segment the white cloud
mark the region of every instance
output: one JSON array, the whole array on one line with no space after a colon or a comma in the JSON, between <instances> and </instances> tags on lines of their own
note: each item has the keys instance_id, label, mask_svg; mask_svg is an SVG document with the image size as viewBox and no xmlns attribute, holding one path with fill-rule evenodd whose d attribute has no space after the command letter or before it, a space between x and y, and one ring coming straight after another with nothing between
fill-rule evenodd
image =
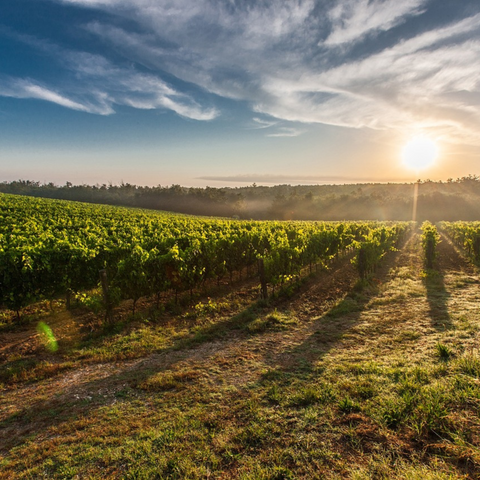
<instances>
[{"instance_id":1,"label":"white cloud","mask_svg":"<svg viewBox=\"0 0 480 480\"><path fill-rule=\"evenodd\" d=\"M286 127L281 127L278 132L271 133L266 136L271 137L295 137L300 135L304 132L301 130L296 128Z\"/></svg>"},{"instance_id":2,"label":"white cloud","mask_svg":"<svg viewBox=\"0 0 480 480\"><path fill-rule=\"evenodd\" d=\"M278 124L278 121L266 120L256 117L254 117L253 120L255 124L254 128L261 129L269 128Z\"/></svg>"},{"instance_id":3,"label":"white cloud","mask_svg":"<svg viewBox=\"0 0 480 480\"><path fill-rule=\"evenodd\" d=\"M2 96L16 98L27 98L43 100L57 104L67 108L86 112L95 113L87 106L72 100L58 93L29 80L8 77L4 77L0 82L0 95Z\"/></svg>"},{"instance_id":4,"label":"white cloud","mask_svg":"<svg viewBox=\"0 0 480 480\"><path fill-rule=\"evenodd\" d=\"M89 105L113 109L117 104L145 108L167 108L189 118L210 119L219 114L215 109L199 107L192 94L182 95L178 86L168 85L160 78L162 71L216 95L249 102L255 112L283 120L298 122L317 122L354 128L407 129L415 126L432 128L444 135L480 144L480 84L477 71L480 60L480 15L454 20L449 24L435 28L432 20L428 30L415 34L408 27L398 32L412 18L436 6L436 2L424 0L334 0L327 2L308 0L276 0L257 2L217 2L209 0L56 0L62 3L101 9L115 16L115 21L93 22L85 26L86 30L111 45L133 65L141 65L152 73L145 74L134 68L118 67L96 55L72 56L69 67L90 90ZM81 92L51 89L68 100L87 106ZM398 28L389 37L390 45L369 47L376 34ZM299 134L299 129L277 125L273 135ZM363 45L361 57L353 58L351 46ZM262 121L254 120L258 128L272 128Z\"/></svg>"},{"instance_id":5,"label":"white cloud","mask_svg":"<svg viewBox=\"0 0 480 480\"><path fill-rule=\"evenodd\" d=\"M64 50L56 46L39 41L36 46L43 50L49 50L73 75L73 79L68 79L56 87L49 87L31 79L4 77L0 82L0 95L21 98L33 98L48 101L72 109L100 115L109 115L115 113L115 106L124 105L140 109L163 109L170 110L184 117L197 120L211 120L217 117L219 113L215 108L203 108L188 95L178 92L155 75L139 73L135 68L117 67L101 55ZM28 38L30 44L34 43L32 39Z\"/></svg>"},{"instance_id":6,"label":"white cloud","mask_svg":"<svg viewBox=\"0 0 480 480\"><path fill-rule=\"evenodd\" d=\"M90 85L95 85L98 90L104 89L108 94L110 105L125 105L140 109L167 109L187 118L198 120L210 120L218 116L218 111L214 108L202 108L190 97L177 91L156 76L140 73L132 68L128 69L116 67L101 56L83 53L69 53L68 59L77 76Z\"/></svg>"},{"instance_id":7,"label":"white cloud","mask_svg":"<svg viewBox=\"0 0 480 480\"><path fill-rule=\"evenodd\" d=\"M419 36L361 60L352 61L318 73L307 71L298 79L271 77L264 80L264 89L270 93L272 100L257 105L257 111L293 121L321 122L344 126L379 128L408 128L412 125L435 125L444 130L446 126L451 135L458 137L467 137L476 143L480 141L478 131L480 124L479 105L468 102L464 95L461 100L454 92L480 92L480 80L477 66L480 61L480 40L465 39L447 43L450 38L476 30L480 25L480 14L466 21L462 21L455 25Z\"/></svg>"},{"instance_id":8,"label":"white cloud","mask_svg":"<svg viewBox=\"0 0 480 480\"><path fill-rule=\"evenodd\" d=\"M324 43L326 45L339 45L356 41L371 33L379 31L386 31L404 21L407 16L417 15L423 12L422 8L427 2L427 0L353 0L343 0L335 5L330 11L328 15L332 23L332 31Z\"/></svg>"}]
</instances>

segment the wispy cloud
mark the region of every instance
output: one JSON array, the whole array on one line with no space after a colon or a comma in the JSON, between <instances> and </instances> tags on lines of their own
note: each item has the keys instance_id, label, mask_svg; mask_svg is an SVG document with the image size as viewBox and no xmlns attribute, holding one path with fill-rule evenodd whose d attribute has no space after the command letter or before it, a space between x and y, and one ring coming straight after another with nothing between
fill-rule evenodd
<instances>
[{"instance_id":1,"label":"wispy cloud","mask_svg":"<svg viewBox=\"0 0 480 480\"><path fill-rule=\"evenodd\" d=\"M285 126L285 122L277 120L273 120L269 119L267 120L255 117L251 120L253 120L253 128L255 129L266 130L266 137L295 137L300 135L304 133L304 130L294 127Z\"/></svg>"},{"instance_id":2,"label":"wispy cloud","mask_svg":"<svg viewBox=\"0 0 480 480\"><path fill-rule=\"evenodd\" d=\"M263 129L272 127L278 124L278 121L266 120L256 117L252 119L254 123L255 122L254 128Z\"/></svg>"},{"instance_id":3,"label":"wispy cloud","mask_svg":"<svg viewBox=\"0 0 480 480\"><path fill-rule=\"evenodd\" d=\"M429 128L446 137L480 144L480 83L477 66L480 62L480 16L478 3L469 0L470 9L462 16L441 21L437 10L440 3L426 0L282 0L262 2L215 2L211 0L167 0L159 2L148 0L55 0L60 4L99 9L108 14L102 19L83 25L84 30L115 49L115 55L123 55L124 63L120 65L96 54L72 54L67 66L73 74L71 88L43 86L62 97L89 109L114 110L116 105L128 105L138 108L166 108L186 117L204 120L215 118L219 113L215 108L201 106L191 89L187 92L185 85L195 86L196 90L248 102L254 113L283 121L306 123L315 122L355 128L393 129ZM253 120L271 136L294 136L302 132L296 125L271 125ZM174 81L169 85L163 80L165 71ZM376 42L379 34L386 33L381 44ZM428 21L420 22L418 16L423 14Z\"/></svg>"},{"instance_id":4,"label":"wispy cloud","mask_svg":"<svg viewBox=\"0 0 480 480\"><path fill-rule=\"evenodd\" d=\"M176 90L156 75L141 73L132 66L117 66L99 54L68 50L46 41L28 36L17 35L17 39L51 56L58 63L66 68L66 73L53 85L47 85L45 81L4 76L0 78L0 95L21 98L35 98L55 103L64 107L95 114L108 115L115 113L115 107L122 105L140 109L157 109L170 110L186 118L198 120L211 120L217 117L219 113L215 107L205 108L200 105L190 96Z\"/></svg>"},{"instance_id":5,"label":"wispy cloud","mask_svg":"<svg viewBox=\"0 0 480 480\"><path fill-rule=\"evenodd\" d=\"M422 7L427 4L428 0L405 0L401 1L395 0L343 0L342 2L338 2L330 11L328 15L332 25L332 29L331 33L325 41L324 45L340 45L357 41L367 35L380 31L386 31L400 23L405 21L406 17L410 16L417 15L423 12Z\"/></svg>"},{"instance_id":6,"label":"wispy cloud","mask_svg":"<svg viewBox=\"0 0 480 480\"><path fill-rule=\"evenodd\" d=\"M57 104L70 109L87 112L92 112L89 108L58 93L27 79L22 79L7 77L0 77L0 95L2 96L16 98L27 98L43 100Z\"/></svg>"},{"instance_id":7,"label":"wispy cloud","mask_svg":"<svg viewBox=\"0 0 480 480\"><path fill-rule=\"evenodd\" d=\"M330 123L344 126L382 128L408 128L412 126L439 127L455 136L479 142L478 128L480 123L478 95L480 95L480 83L476 66L480 60L480 41L471 39L467 34L480 31L480 14L445 28L422 34L360 60L354 60L318 73L306 70L299 80L269 78L265 87L277 100L259 105L258 110L290 120Z\"/></svg>"},{"instance_id":8,"label":"wispy cloud","mask_svg":"<svg viewBox=\"0 0 480 480\"><path fill-rule=\"evenodd\" d=\"M266 136L271 137L295 137L300 135L304 132L302 130L295 128L286 127L282 127L276 132L270 133Z\"/></svg>"}]
</instances>

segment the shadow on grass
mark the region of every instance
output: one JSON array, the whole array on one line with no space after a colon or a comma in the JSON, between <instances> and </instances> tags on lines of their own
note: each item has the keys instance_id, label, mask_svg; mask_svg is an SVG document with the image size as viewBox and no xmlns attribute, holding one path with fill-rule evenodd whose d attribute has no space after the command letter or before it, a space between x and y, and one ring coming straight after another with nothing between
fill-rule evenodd
<instances>
[{"instance_id":1,"label":"shadow on grass","mask_svg":"<svg viewBox=\"0 0 480 480\"><path fill-rule=\"evenodd\" d=\"M446 289L444 280L444 276L441 271L433 270L427 270L424 278L424 282L426 289L428 305L429 305L429 315L433 325L437 330L442 330L450 328L452 324L448 309L448 299L450 295Z\"/></svg>"},{"instance_id":2,"label":"shadow on grass","mask_svg":"<svg viewBox=\"0 0 480 480\"><path fill-rule=\"evenodd\" d=\"M375 273L369 280L359 281L346 293L341 301L328 311L315 320L316 331L306 339L303 343L283 352L276 359L279 371L288 372L302 372L307 375L313 372L314 364L334 348L349 331L361 322L361 318L367 304L380 294L380 285L388 281L391 269L399 265L402 255L407 247L412 245L416 237L412 235L405 240L403 248L387 255Z\"/></svg>"},{"instance_id":3,"label":"shadow on grass","mask_svg":"<svg viewBox=\"0 0 480 480\"><path fill-rule=\"evenodd\" d=\"M231 318L200 328L194 332L179 337L171 346L157 350L155 354L159 361L149 364L144 358L128 361L130 365L110 375L97 379L75 384L62 390L61 394L37 401L28 407L9 416L0 422L0 453L6 453L11 449L21 444L28 438L39 433L43 433L48 429L79 418L113 403L117 396L128 402L124 395L125 389L137 387L156 373L172 370L180 362L187 360L196 354L196 348L204 344L224 340L233 342L242 335L248 335L248 325L272 309L266 301L259 300ZM206 352L205 357L211 356L214 352Z\"/></svg>"}]
</instances>

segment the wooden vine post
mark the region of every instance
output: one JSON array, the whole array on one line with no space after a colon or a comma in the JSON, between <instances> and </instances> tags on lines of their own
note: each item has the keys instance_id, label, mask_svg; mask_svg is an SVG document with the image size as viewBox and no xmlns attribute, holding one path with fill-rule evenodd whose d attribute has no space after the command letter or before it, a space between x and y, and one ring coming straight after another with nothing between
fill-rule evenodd
<instances>
[{"instance_id":1,"label":"wooden vine post","mask_svg":"<svg viewBox=\"0 0 480 480\"><path fill-rule=\"evenodd\" d=\"M261 289L261 298L263 299L267 299L268 297L267 283L266 281L264 264L264 260L260 258L259 260L258 258L258 271L260 279Z\"/></svg>"},{"instance_id":2,"label":"wooden vine post","mask_svg":"<svg viewBox=\"0 0 480 480\"><path fill-rule=\"evenodd\" d=\"M105 320L112 323L113 317L112 310L112 306L109 291L107 273L105 269L101 269L99 272L102 289L103 294L103 298L105 309Z\"/></svg>"}]
</instances>

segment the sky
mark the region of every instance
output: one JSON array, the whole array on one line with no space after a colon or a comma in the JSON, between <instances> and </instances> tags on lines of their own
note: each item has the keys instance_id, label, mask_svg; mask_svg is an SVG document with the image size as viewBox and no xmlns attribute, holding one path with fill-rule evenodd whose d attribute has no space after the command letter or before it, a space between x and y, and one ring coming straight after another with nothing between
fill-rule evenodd
<instances>
[{"instance_id":1,"label":"sky","mask_svg":"<svg viewBox=\"0 0 480 480\"><path fill-rule=\"evenodd\" d=\"M234 186L257 184L309 184L414 181L418 178L440 180L480 173L480 1L474 0L0 0L0 181L25 180L76 184L131 183L139 185ZM434 164L424 170L405 166L401 155L411 138L429 138L439 151Z\"/></svg>"}]
</instances>

